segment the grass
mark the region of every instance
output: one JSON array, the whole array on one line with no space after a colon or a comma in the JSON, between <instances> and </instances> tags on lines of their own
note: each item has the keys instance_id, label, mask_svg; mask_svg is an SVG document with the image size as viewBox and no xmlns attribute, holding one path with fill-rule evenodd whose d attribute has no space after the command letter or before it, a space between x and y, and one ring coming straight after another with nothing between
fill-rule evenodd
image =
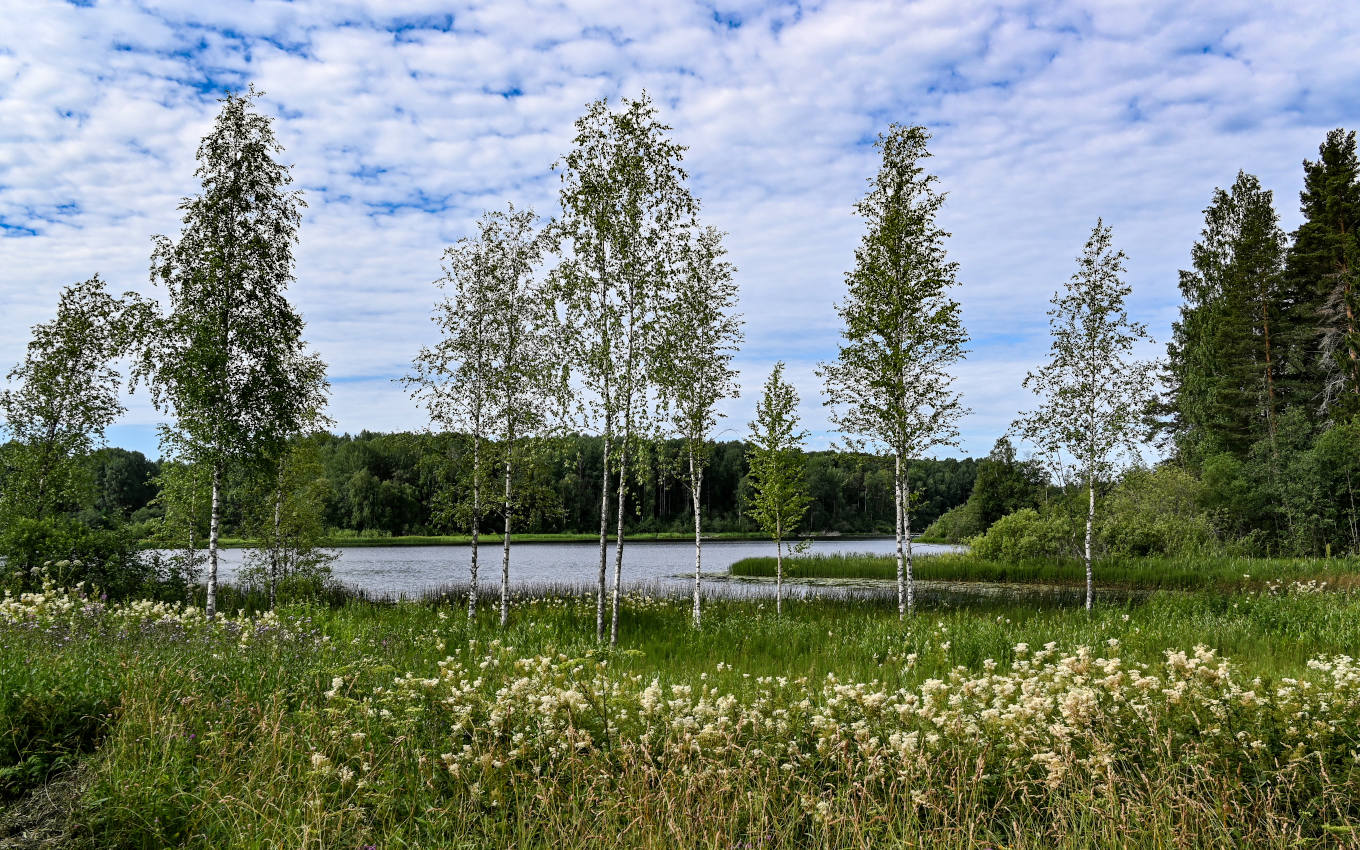
<instances>
[{"instance_id":1,"label":"grass","mask_svg":"<svg viewBox=\"0 0 1360 850\"><path fill-rule=\"evenodd\" d=\"M1160 558L1113 558L1098 560L1093 568L1096 582L1101 587L1131 590L1259 589L1272 582L1325 581L1332 587L1349 587L1360 581L1360 558L1311 559L1291 558L1193 557L1164 557ZM1085 583L1084 565L1079 561L1035 561L1016 564L988 561L966 553L914 557L913 574L917 580L951 582L993 582L1079 586ZM784 579L896 579L896 556L838 553L809 555L783 559ZM729 570L732 576L771 577L776 573L775 557L752 557L735 562Z\"/></svg>"},{"instance_id":2,"label":"grass","mask_svg":"<svg viewBox=\"0 0 1360 850\"><path fill-rule=\"evenodd\" d=\"M460 601L292 603L275 617L231 616L210 627L191 613L166 609L114 612L55 590L0 625L0 765L14 765L0 796L11 801L80 760L88 771L74 838L91 847L745 847L1349 846L1358 820L1360 673L1311 670L1315 657L1352 654L1360 627L1360 595L1280 591L1160 593L1086 613L1067 604L989 600L927 602L914 620L899 623L891 601L835 597L787 601L781 618L766 601L710 600L702 629L691 628L686 599L626 597L618 649L601 649L594 640L594 600L546 590L519 593L504 631L487 605L469 624ZM1006 701L994 676L1012 668L1034 687L1057 688L1035 718L989 732L984 707ZM916 727L941 739L916 756L897 755L889 738ZM883 708L951 688L931 720ZM1167 662L1167 653L1198 646L1231 660L1231 691L1216 660ZM1323 703L1297 707L1285 679L1308 679ZM1165 680L1141 696L1130 685L1141 668ZM1335 724L1297 742L1286 727L1313 728L1316 716ZM976 709L946 707L986 691ZM1041 664L1032 654L1051 642L1054 654Z\"/></svg>"}]
</instances>

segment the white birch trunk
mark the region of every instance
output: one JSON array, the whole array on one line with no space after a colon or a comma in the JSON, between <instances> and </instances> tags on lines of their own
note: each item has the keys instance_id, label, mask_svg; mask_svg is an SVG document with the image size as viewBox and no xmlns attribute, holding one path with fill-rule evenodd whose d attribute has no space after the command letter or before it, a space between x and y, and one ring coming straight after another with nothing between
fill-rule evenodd
<instances>
[{"instance_id":1,"label":"white birch trunk","mask_svg":"<svg viewBox=\"0 0 1360 850\"><path fill-rule=\"evenodd\" d=\"M904 620L906 613L905 572L905 560L903 538L904 533L902 488L902 467L900 454L895 454L894 489L895 524L896 546L896 569L899 621Z\"/></svg>"},{"instance_id":2,"label":"white birch trunk","mask_svg":"<svg viewBox=\"0 0 1360 850\"><path fill-rule=\"evenodd\" d=\"M504 523L500 604L500 624L503 629L508 624L510 559L512 516L511 506L512 480L512 463L514 440L514 430L512 425L508 430L506 452L504 484Z\"/></svg>"},{"instance_id":3,"label":"white birch trunk","mask_svg":"<svg viewBox=\"0 0 1360 850\"><path fill-rule=\"evenodd\" d=\"M600 515L600 547L597 598L597 641L603 641L605 632L605 607L607 574L609 505L611 499L609 461L612 418L607 413L605 433L603 442L602 477L602 491Z\"/></svg>"},{"instance_id":4,"label":"white birch trunk","mask_svg":"<svg viewBox=\"0 0 1360 850\"><path fill-rule=\"evenodd\" d=\"M912 541L911 530L909 493L907 493L908 485L904 484L904 489L902 513L903 521L903 538L905 545L906 603L907 616L914 616L915 598Z\"/></svg>"},{"instance_id":5,"label":"white birch trunk","mask_svg":"<svg viewBox=\"0 0 1360 850\"><path fill-rule=\"evenodd\" d=\"M702 553L701 530L700 495L702 483L702 470L697 467L692 449L689 456L695 542L695 573L693 603L693 624L695 628L699 628L701 624L701 559Z\"/></svg>"},{"instance_id":6,"label":"white birch trunk","mask_svg":"<svg viewBox=\"0 0 1360 850\"><path fill-rule=\"evenodd\" d=\"M628 454L628 445L631 428L631 415L625 417L625 427L622 444L619 454L619 480L617 497L616 542L612 596L610 639L611 646L617 646L619 617L621 570L624 546L624 526L626 487L626 473Z\"/></svg>"},{"instance_id":7,"label":"white birch trunk","mask_svg":"<svg viewBox=\"0 0 1360 850\"><path fill-rule=\"evenodd\" d=\"M631 325L628 330L628 338L625 359L627 378L624 388L624 426L619 453L619 473L616 523L617 527L610 635L610 646L617 646L619 617L621 572L624 547L624 530L627 460L632 437L632 405L634 385L634 337L636 330Z\"/></svg>"},{"instance_id":8,"label":"white birch trunk","mask_svg":"<svg viewBox=\"0 0 1360 850\"><path fill-rule=\"evenodd\" d=\"M221 474L220 463L214 463L212 473L209 548L209 572L207 580L205 611L207 618L211 620L215 617L217 597L218 551L220 527L220 480Z\"/></svg>"},{"instance_id":9,"label":"white birch trunk","mask_svg":"<svg viewBox=\"0 0 1360 850\"><path fill-rule=\"evenodd\" d=\"M480 500L480 436L474 433L473 438L473 513L470 532L471 539L470 582L468 601L468 619L470 623L475 617L479 590L478 586L479 554L479 520L481 511Z\"/></svg>"},{"instance_id":10,"label":"white birch trunk","mask_svg":"<svg viewBox=\"0 0 1360 850\"><path fill-rule=\"evenodd\" d=\"M1086 597L1085 606L1088 613L1093 607L1093 580L1092 557L1093 523L1095 512L1094 489L1094 476L1092 472L1088 478L1088 511L1085 532L1085 550L1084 555L1086 579Z\"/></svg>"}]
</instances>

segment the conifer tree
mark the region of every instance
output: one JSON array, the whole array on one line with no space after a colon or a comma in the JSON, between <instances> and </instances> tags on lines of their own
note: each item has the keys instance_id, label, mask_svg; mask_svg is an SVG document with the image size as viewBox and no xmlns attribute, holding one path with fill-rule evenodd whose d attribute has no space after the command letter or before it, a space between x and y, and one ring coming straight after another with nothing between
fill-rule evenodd
<instances>
[{"instance_id":1,"label":"conifer tree","mask_svg":"<svg viewBox=\"0 0 1360 850\"><path fill-rule=\"evenodd\" d=\"M798 396L793 386L783 379L784 362L777 362L764 385L761 398L756 402L756 420L749 423L750 433L747 452L752 498L749 514L776 543L776 614L782 614L783 541L795 533L807 510L810 500L805 479L802 446L808 433L798 428L797 406Z\"/></svg>"},{"instance_id":2,"label":"conifer tree","mask_svg":"<svg viewBox=\"0 0 1360 850\"><path fill-rule=\"evenodd\" d=\"M1331 130L1320 147L1317 161L1304 161L1305 185L1299 197L1304 221L1296 231L1288 259L1288 283L1294 353L1292 365L1304 384L1315 392L1314 403L1335 421L1345 421L1360 411L1360 172L1355 131Z\"/></svg>"},{"instance_id":3,"label":"conifer tree","mask_svg":"<svg viewBox=\"0 0 1360 850\"><path fill-rule=\"evenodd\" d=\"M1180 287L1185 300L1168 348L1176 432L1183 452L1197 460L1222 450L1243 458L1257 441L1275 438L1278 416L1294 390L1286 374L1283 277L1284 239L1269 191L1263 189L1255 176L1240 172L1230 191L1216 189L1206 213L1201 238L1192 248L1192 269L1181 273Z\"/></svg>"}]
</instances>

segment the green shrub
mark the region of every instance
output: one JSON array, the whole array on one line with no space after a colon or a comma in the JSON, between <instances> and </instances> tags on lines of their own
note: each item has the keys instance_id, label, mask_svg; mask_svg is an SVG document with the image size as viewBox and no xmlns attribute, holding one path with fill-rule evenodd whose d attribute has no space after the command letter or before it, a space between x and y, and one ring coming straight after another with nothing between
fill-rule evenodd
<instances>
[{"instance_id":1,"label":"green shrub","mask_svg":"<svg viewBox=\"0 0 1360 850\"><path fill-rule=\"evenodd\" d=\"M1070 557L1075 554L1076 529L1074 521L1053 511L1043 513L1031 508L1023 508L996 521L986 532L970 541L972 553L979 558L994 561L1015 562Z\"/></svg>"},{"instance_id":2,"label":"green shrub","mask_svg":"<svg viewBox=\"0 0 1360 850\"><path fill-rule=\"evenodd\" d=\"M970 501L952 508L927 527L922 535L921 542L935 542L962 543L984 531L974 504Z\"/></svg>"},{"instance_id":3,"label":"green shrub","mask_svg":"<svg viewBox=\"0 0 1360 850\"><path fill-rule=\"evenodd\" d=\"M0 584L12 590L26 590L37 587L44 572L61 585L71 586L83 582L100 588L111 596L122 597L145 592L156 583L157 578L153 564L139 552L135 537L122 528L94 528L70 517L48 517L40 519L18 518L8 523L0 534L0 553L6 560Z\"/></svg>"},{"instance_id":4,"label":"green shrub","mask_svg":"<svg viewBox=\"0 0 1360 850\"><path fill-rule=\"evenodd\" d=\"M1163 466L1155 469L1135 469L1128 471L1098 508L1097 518L1099 539L1105 552L1116 555L1144 556L1149 555L1191 554L1209 550L1215 546L1215 535L1209 514L1202 509L1203 484L1186 470L1175 466Z\"/></svg>"}]
</instances>

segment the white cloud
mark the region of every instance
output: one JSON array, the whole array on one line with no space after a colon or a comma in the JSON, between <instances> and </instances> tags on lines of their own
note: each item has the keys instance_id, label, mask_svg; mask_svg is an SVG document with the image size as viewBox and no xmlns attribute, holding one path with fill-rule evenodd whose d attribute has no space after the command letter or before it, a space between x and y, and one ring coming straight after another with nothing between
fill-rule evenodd
<instances>
[{"instance_id":1,"label":"white cloud","mask_svg":"<svg viewBox=\"0 0 1360 850\"><path fill-rule=\"evenodd\" d=\"M974 342L958 383L974 413L963 425L966 452L982 454L1028 398L1018 380L1046 352L1045 309L1098 215L1114 226L1116 243L1128 253L1135 312L1164 341L1177 298L1175 283L1211 191L1247 168L1274 190L1286 227L1295 224L1300 159L1313 154L1326 129L1360 119L1360 26L1328 3L1144 2L822 2L802 6L665 2L472 3L449 12L448 2L97 3L93 8L20 0L0 34L0 217L11 235L0 239L0 365L18 361L29 325L50 315L59 287L98 271L116 287L146 290L150 234L176 232L178 198L194 191L193 154L214 113L213 92L250 80L262 90L307 199L295 297L334 376L333 411L342 429L420 427L423 417L391 380L434 331L428 319L442 248L467 231L481 209L512 200L551 215L557 183L548 166L569 146L573 121L589 99L650 90L681 143L707 221L725 230L740 274L749 343L742 360L744 398L728 406L739 431L772 360L788 359L812 430L828 430L813 368L834 355L837 324L833 309L860 230L850 210L876 164L867 140L893 120L932 127L933 166L950 198L941 219L960 269L960 298ZM138 396L126 421L156 421Z\"/></svg>"}]
</instances>

